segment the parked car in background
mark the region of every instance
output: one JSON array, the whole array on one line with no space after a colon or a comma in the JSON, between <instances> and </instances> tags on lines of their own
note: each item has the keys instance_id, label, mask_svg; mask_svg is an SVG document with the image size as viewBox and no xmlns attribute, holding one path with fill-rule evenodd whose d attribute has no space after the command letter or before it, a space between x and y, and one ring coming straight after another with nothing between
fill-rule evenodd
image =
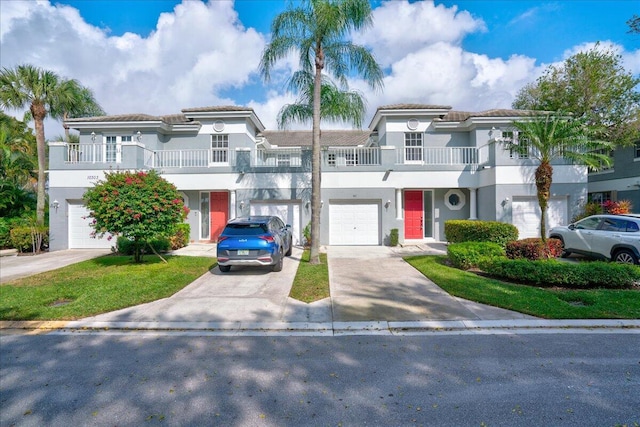
<instances>
[{"instance_id":1,"label":"parked car in background","mask_svg":"<svg viewBox=\"0 0 640 427\"><path fill-rule=\"evenodd\" d=\"M237 218L229 221L218 238L217 249L217 255L218 265L221 272L229 272L232 266L272 266L272 271L282 271L284 257L292 254L292 231L290 225L285 225L281 219L275 216L255 216L244 218Z\"/></svg>"},{"instance_id":2,"label":"parked car in background","mask_svg":"<svg viewBox=\"0 0 640 427\"><path fill-rule=\"evenodd\" d=\"M640 215L632 214L610 215L610 214L590 216L567 226L554 227L549 232L549 237L562 240L563 246L562 257L566 257L573 253L582 254L590 257L609 260L624 263L638 264L640 257Z\"/></svg>"}]
</instances>

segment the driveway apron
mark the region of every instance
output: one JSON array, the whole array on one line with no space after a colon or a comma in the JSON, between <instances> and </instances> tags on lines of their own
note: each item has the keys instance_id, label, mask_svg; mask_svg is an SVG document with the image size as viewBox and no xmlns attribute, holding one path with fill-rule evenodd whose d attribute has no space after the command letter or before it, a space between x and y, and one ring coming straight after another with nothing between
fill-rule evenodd
<instances>
[{"instance_id":1,"label":"driveway apron","mask_svg":"<svg viewBox=\"0 0 640 427\"><path fill-rule=\"evenodd\" d=\"M370 247L347 247L331 246L327 247L332 300L333 322L373 321L486 320L525 318L522 314L470 302L452 296L444 291L406 262L390 248L382 246Z\"/></svg>"},{"instance_id":2,"label":"driveway apron","mask_svg":"<svg viewBox=\"0 0 640 427\"><path fill-rule=\"evenodd\" d=\"M292 256L285 258L282 272L272 272L270 267L233 267L229 273L221 273L217 266L169 298L84 319L94 321L129 322L278 322L283 320L289 294L297 269L302 251L294 247Z\"/></svg>"}]
</instances>

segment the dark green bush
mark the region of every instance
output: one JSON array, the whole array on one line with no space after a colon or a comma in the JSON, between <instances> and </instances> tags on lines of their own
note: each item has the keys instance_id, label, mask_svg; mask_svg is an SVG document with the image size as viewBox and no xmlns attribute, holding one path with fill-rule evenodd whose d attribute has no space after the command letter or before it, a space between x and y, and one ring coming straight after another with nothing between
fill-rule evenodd
<instances>
[{"instance_id":1,"label":"dark green bush","mask_svg":"<svg viewBox=\"0 0 640 427\"><path fill-rule=\"evenodd\" d=\"M562 244L560 240L556 239L547 239L544 243L541 238L528 238L520 240L508 242L506 246L506 256L511 259L521 259L536 260L554 258L558 257L562 252Z\"/></svg>"},{"instance_id":2,"label":"dark green bush","mask_svg":"<svg viewBox=\"0 0 640 427\"><path fill-rule=\"evenodd\" d=\"M518 239L518 230L514 225L495 221L461 220L447 220L444 228L447 241L451 243L457 243L469 241L477 241L494 242L505 248L507 242Z\"/></svg>"},{"instance_id":3,"label":"dark green bush","mask_svg":"<svg viewBox=\"0 0 640 427\"><path fill-rule=\"evenodd\" d=\"M519 282L540 286L558 286L572 288L608 288L612 289L627 288L640 283L640 267L624 264L601 262L591 262L573 263L554 260L543 260L533 261L522 259L494 258L482 258L479 263L479 268L493 276Z\"/></svg>"},{"instance_id":4,"label":"dark green bush","mask_svg":"<svg viewBox=\"0 0 640 427\"><path fill-rule=\"evenodd\" d=\"M175 250L187 246L189 242L190 234L190 225L186 223L181 223L176 226L176 229L173 235L169 237L170 249Z\"/></svg>"},{"instance_id":5,"label":"dark green bush","mask_svg":"<svg viewBox=\"0 0 640 427\"><path fill-rule=\"evenodd\" d=\"M454 267L465 270L477 267L481 259L487 257L505 257L505 251L499 244L491 242L463 242L461 243L449 244L447 248L448 257Z\"/></svg>"},{"instance_id":6,"label":"dark green bush","mask_svg":"<svg viewBox=\"0 0 640 427\"><path fill-rule=\"evenodd\" d=\"M14 217L8 218L4 217L0 217L0 249L5 249L14 247L11 240L11 229L20 226L24 226L28 225L28 220L20 217Z\"/></svg>"},{"instance_id":7,"label":"dark green bush","mask_svg":"<svg viewBox=\"0 0 640 427\"><path fill-rule=\"evenodd\" d=\"M33 225L35 226L20 226L12 228L10 232L11 246L16 249L21 253L28 252L33 252L37 253L42 251L47 247L49 239L49 227Z\"/></svg>"},{"instance_id":8,"label":"dark green bush","mask_svg":"<svg viewBox=\"0 0 640 427\"><path fill-rule=\"evenodd\" d=\"M389 240L390 244L390 246L394 247L398 245L399 237L399 232L397 228L394 228L390 230Z\"/></svg>"},{"instance_id":9,"label":"dark green bush","mask_svg":"<svg viewBox=\"0 0 640 427\"><path fill-rule=\"evenodd\" d=\"M123 255L134 255L136 246L136 242L120 235L117 240L117 247L116 245L117 252ZM169 239L163 238L149 241L157 253L166 252L169 250L170 244ZM147 241L138 241L137 243L139 246L142 253L149 254L153 254L153 252L147 243Z\"/></svg>"}]
</instances>

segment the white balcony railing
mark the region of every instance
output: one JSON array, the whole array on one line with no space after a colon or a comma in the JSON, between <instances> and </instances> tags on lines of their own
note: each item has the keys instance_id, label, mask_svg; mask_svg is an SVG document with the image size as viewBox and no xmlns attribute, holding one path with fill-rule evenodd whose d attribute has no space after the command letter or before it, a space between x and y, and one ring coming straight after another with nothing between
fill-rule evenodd
<instances>
[{"instance_id":1,"label":"white balcony railing","mask_svg":"<svg viewBox=\"0 0 640 427\"><path fill-rule=\"evenodd\" d=\"M180 168L203 167L228 166L233 164L233 160L232 152L226 148L218 148L214 149L173 150L162 150L153 152L152 161L148 166L158 168Z\"/></svg>"},{"instance_id":2,"label":"white balcony railing","mask_svg":"<svg viewBox=\"0 0 640 427\"><path fill-rule=\"evenodd\" d=\"M398 150L398 158L397 160L399 164L445 165L477 165L479 162L478 150L474 147L430 147L421 149L414 147L408 147L409 151L405 150Z\"/></svg>"},{"instance_id":3,"label":"white balcony railing","mask_svg":"<svg viewBox=\"0 0 640 427\"><path fill-rule=\"evenodd\" d=\"M105 144L92 144L68 143L65 158L65 163L100 163L104 162L106 150Z\"/></svg>"},{"instance_id":4,"label":"white balcony railing","mask_svg":"<svg viewBox=\"0 0 640 427\"><path fill-rule=\"evenodd\" d=\"M325 155L325 164L328 166L373 166L381 164L380 148L376 147L360 147L338 148L333 147L326 150Z\"/></svg>"},{"instance_id":5,"label":"white balcony railing","mask_svg":"<svg viewBox=\"0 0 640 427\"><path fill-rule=\"evenodd\" d=\"M302 150L299 148L272 148L268 150L262 149L256 149L254 165L257 167L302 167Z\"/></svg>"}]
</instances>

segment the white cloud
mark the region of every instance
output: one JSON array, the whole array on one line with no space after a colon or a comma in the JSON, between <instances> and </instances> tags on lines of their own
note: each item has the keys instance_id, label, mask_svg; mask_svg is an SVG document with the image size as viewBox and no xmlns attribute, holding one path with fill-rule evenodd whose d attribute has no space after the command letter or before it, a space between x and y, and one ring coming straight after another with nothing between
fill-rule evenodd
<instances>
[{"instance_id":1,"label":"white cloud","mask_svg":"<svg viewBox=\"0 0 640 427\"><path fill-rule=\"evenodd\" d=\"M87 24L75 8L43 2L1 2L2 30L0 66L7 67L28 63L54 71L67 78L74 78L92 89L104 109L111 114L142 112L152 114L174 113L185 107L232 104L233 100L219 95L223 90L241 87L249 82L251 75L255 72L266 38L252 29L245 29L239 21L232 2L209 2L186 1L175 7L174 12L160 15L155 31L145 38L131 32L117 37L108 35L107 31Z\"/></svg>"},{"instance_id":2,"label":"white cloud","mask_svg":"<svg viewBox=\"0 0 640 427\"><path fill-rule=\"evenodd\" d=\"M622 64L625 69L635 75L640 74L640 49L633 51L626 51L623 46L609 41L603 41L598 43L594 42L589 42L578 45L564 51L563 55L563 59L566 59L580 52L586 52L597 47L601 51L611 51L621 56L622 60ZM555 65L560 65L560 63L556 63Z\"/></svg>"},{"instance_id":3,"label":"white cloud","mask_svg":"<svg viewBox=\"0 0 640 427\"><path fill-rule=\"evenodd\" d=\"M390 66L413 52L433 43L445 42L458 46L466 34L474 32L487 30L482 20L473 18L467 11L458 11L456 6L449 8L426 1L410 3L404 0L387 1L373 11L374 26L371 30L354 35L354 43L371 46L378 62L384 67Z\"/></svg>"}]
</instances>

